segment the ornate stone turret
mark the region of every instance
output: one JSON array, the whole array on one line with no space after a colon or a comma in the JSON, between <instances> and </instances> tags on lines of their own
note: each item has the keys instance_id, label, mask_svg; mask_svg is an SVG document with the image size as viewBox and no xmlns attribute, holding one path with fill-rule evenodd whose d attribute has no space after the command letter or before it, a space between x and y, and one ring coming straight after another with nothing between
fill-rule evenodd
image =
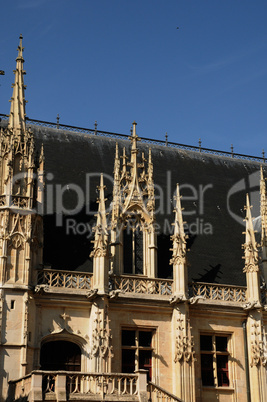
<instances>
[{"instance_id":1,"label":"ornate stone turret","mask_svg":"<svg viewBox=\"0 0 267 402\"><path fill-rule=\"evenodd\" d=\"M38 160L35 153L34 139L32 131L26 127L25 116L25 110L23 56L22 36L20 36L13 89L9 119L7 127L1 128L0 139L0 286L4 309L2 314L7 317L12 309L13 314L11 319L3 321L0 317L0 326L5 336L5 346L3 352L13 361L18 363L12 367L12 375L19 377L26 374L29 362L32 357L32 351L28 352L29 334L29 326L28 311L32 302L32 286L36 284L36 270L42 262L43 234L43 227L42 218L39 214L42 209L43 197L43 183L44 155L42 149Z\"/></svg>"},{"instance_id":2,"label":"ornate stone turret","mask_svg":"<svg viewBox=\"0 0 267 402\"><path fill-rule=\"evenodd\" d=\"M0 225L1 229L0 236L2 253L0 263L0 283L4 282L28 285L32 280L32 269L42 263L42 219L36 214L37 196L38 191L39 207L42 203L43 185L38 181L43 174L43 164L44 158L42 149L40 160L35 160L34 141L32 130L26 128L25 119L24 77L22 35L20 41L18 49L18 56L16 60L15 81L13 85L13 94L11 100L11 106L8 124L7 128L1 130L0 143Z\"/></svg>"},{"instance_id":3,"label":"ornate stone turret","mask_svg":"<svg viewBox=\"0 0 267 402\"><path fill-rule=\"evenodd\" d=\"M104 191L105 188L103 180L103 174L101 174L100 182L100 186L98 186L99 193L99 197L98 201L99 205L96 225L94 229L95 233L94 246L93 250L90 256L93 257L94 288L97 289L99 294L108 293L108 281L109 263L108 240L108 233L106 215Z\"/></svg>"},{"instance_id":4,"label":"ornate stone turret","mask_svg":"<svg viewBox=\"0 0 267 402\"><path fill-rule=\"evenodd\" d=\"M25 73L23 66L24 61L23 56L22 36L20 36L20 41L18 49L18 56L16 60L15 81L12 85L13 89L8 125L6 129L2 129L0 143L0 170L1 174L0 189L1 198L0 205L31 209L33 205L34 188L33 179L35 169L34 152L34 144L33 135L30 129L26 129L25 116L26 116L25 107L25 100L24 91L25 87L23 78Z\"/></svg>"},{"instance_id":5,"label":"ornate stone turret","mask_svg":"<svg viewBox=\"0 0 267 402\"><path fill-rule=\"evenodd\" d=\"M173 266L174 293L174 296L179 297L184 300L188 298L188 281L187 277L186 254L186 236L184 232L184 224L182 216L181 198L179 190L179 186L177 183L176 195L175 199L176 203L174 211L175 213L174 229L174 233L171 239L173 243L172 253L172 258L169 263Z\"/></svg>"},{"instance_id":6,"label":"ornate stone turret","mask_svg":"<svg viewBox=\"0 0 267 402\"><path fill-rule=\"evenodd\" d=\"M111 237L112 271L117 274L126 273L139 273L155 278L157 269L156 255L157 251L156 240L156 236L154 226L154 212L155 208L154 199L153 166L150 150L147 170L145 166L146 161L143 153L138 164L138 153L137 142L140 140L136 133L136 124L134 121L132 135L130 138L132 144L130 162L127 163L127 157L124 148L122 159L122 165L121 167L117 146L116 151L114 169L114 180L112 210L111 233ZM126 166L130 167L129 172Z\"/></svg>"}]
</instances>

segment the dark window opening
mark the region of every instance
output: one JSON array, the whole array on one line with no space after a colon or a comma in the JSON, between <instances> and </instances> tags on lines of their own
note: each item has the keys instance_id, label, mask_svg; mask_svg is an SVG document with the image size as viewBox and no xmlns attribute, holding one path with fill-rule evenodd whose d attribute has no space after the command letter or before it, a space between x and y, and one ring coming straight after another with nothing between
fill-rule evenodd
<instances>
[{"instance_id":1,"label":"dark window opening","mask_svg":"<svg viewBox=\"0 0 267 402\"><path fill-rule=\"evenodd\" d=\"M218 382L218 386L229 386L228 369L228 356L224 355L218 355L217 358L217 370Z\"/></svg>"},{"instance_id":2,"label":"dark window opening","mask_svg":"<svg viewBox=\"0 0 267 402\"><path fill-rule=\"evenodd\" d=\"M217 336L216 337L216 351L227 352L227 337Z\"/></svg>"},{"instance_id":3,"label":"dark window opening","mask_svg":"<svg viewBox=\"0 0 267 402\"><path fill-rule=\"evenodd\" d=\"M201 335L200 340L200 349L203 351L212 351L212 336Z\"/></svg>"},{"instance_id":4,"label":"dark window opening","mask_svg":"<svg viewBox=\"0 0 267 402\"><path fill-rule=\"evenodd\" d=\"M138 369L142 369L147 370L147 375L148 381L151 381L152 375L152 362L153 346L152 348L153 331L135 330L122 330L122 373L132 373Z\"/></svg>"},{"instance_id":5,"label":"dark window opening","mask_svg":"<svg viewBox=\"0 0 267 402\"><path fill-rule=\"evenodd\" d=\"M54 371L60 370L69 371L81 371L81 352L80 348L77 344L67 341L51 341L43 344L41 348L40 359L41 370Z\"/></svg>"},{"instance_id":6,"label":"dark window opening","mask_svg":"<svg viewBox=\"0 0 267 402\"><path fill-rule=\"evenodd\" d=\"M122 345L125 346L135 346L135 331L133 330L122 330Z\"/></svg>"},{"instance_id":7,"label":"dark window opening","mask_svg":"<svg viewBox=\"0 0 267 402\"><path fill-rule=\"evenodd\" d=\"M139 331L139 346L150 347L151 347L152 339L152 333L147 331Z\"/></svg>"},{"instance_id":8,"label":"dark window opening","mask_svg":"<svg viewBox=\"0 0 267 402\"><path fill-rule=\"evenodd\" d=\"M129 274L138 274L143 275L143 232L139 228L135 228L133 231L129 224L123 232L123 245L124 267L124 273Z\"/></svg>"},{"instance_id":9,"label":"dark window opening","mask_svg":"<svg viewBox=\"0 0 267 402\"><path fill-rule=\"evenodd\" d=\"M201 369L202 385L207 386L214 386L213 367L213 359L212 355L208 355L204 354L205 355L201 355Z\"/></svg>"},{"instance_id":10,"label":"dark window opening","mask_svg":"<svg viewBox=\"0 0 267 402\"><path fill-rule=\"evenodd\" d=\"M122 352L122 372L125 373L133 373L135 370L135 350L131 350L123 349Z\"/></svg>"},{"instance_id":11,"label":"dark window opening","mask_svg":"<svg viewBox=\"0 0 267 402\"><path fill-rule=\"evenodd\" d=\"M229 387L229 377L228 362L229 358L228 345L228 336L202 335L200 337L201 361L201 371L202 385L206 386Z\"/></svg>"}]
</instances>

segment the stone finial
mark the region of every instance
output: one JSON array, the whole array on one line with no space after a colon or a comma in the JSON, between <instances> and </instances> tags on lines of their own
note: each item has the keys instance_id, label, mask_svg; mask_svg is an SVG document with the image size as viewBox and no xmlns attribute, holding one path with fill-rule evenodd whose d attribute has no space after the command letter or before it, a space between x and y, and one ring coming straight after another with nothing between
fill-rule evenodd
<instances>
[{"instance_id":1,"label":"stone finial","mask_svg":"<svg viewBox=\"0 0 267 402\"><path fill-rule=\"evenodd\" d=\"M98 186L99 194L98 204L99 204L97 216L97 220L96 225L94 229L95 233L94 248L90 256L95 256L99 255L102 256L107 255L108 237L107 226L106 213L105 202L106 200L104 196L104 191L105 187L104 185L103 174L101 174L100 181L100 185Z\"/></svg>"},{"instance_id":2,"label":"stone finial","mask_svg":"<svg viewBox=\"0 0 267 402\"><path fill-rule=\"evenodd\" d=\"M247 193L246 198L246 204L245 208L246 212L246 216L245 220L246 224L245 238L245 242L243 246L245 254L244 256L245 262L244 272L255 272L259 271L259 267L258 265L259 261L258 252L258 245L256 241L251 212L251 208L249 199L249 195Z\"/></svg>"},{"instance_id":3,"label":"stone finial","mask_svg":"<svg viewBox=\"0 0 267 402\"><path fill-rule=\"evenodd\" d=\"M114 164L114 179L113 192L112 213L112 225L116 224L117 220L119 217L119 213L121 206L121 192L120 183L121 179L120 172L120 160L118 147L118 143L116 143L115 159Z\"/></svg>"},{"instance_id":4,"label":"stone finial","mask_svg":"<svg viewBox=\"0 0 267 402\"><path fill-rule=\"evenodd\" d=\"M168 134L166 131L165 136L165 146L168 146Z\"/></svg>"},{"instance_id":5,"label":"stone finial","mask_svg":"<svg viewBox=\"0 0 267 402\"><path fill-rule=\"evenodd\" d=\"M170 237L173 242L173 248L171 249L173 252L172 259L170 260L170 264L185 263L186 249L186 236L184 230L184 224L182 216L181 198L179 189L179 185L177 183L176 192L176 197L175 195L176 204L174 209L175 215L175 219L173 224L174 228L174 235Z\"/></svg>"},{"instance_id":6,"label":"stone finial","mask_svg":"<svg viewBox=\"0 0 267 402\"><path fill-rule=\"evenodd\" d=\"M133 124L132 135L128 138L131 140L132 144L132 152L137 150L137 141L140 141L140 139L137 134L136 131L136 127L137 123L135 121L131 124Z\"/></svg>"},{"instance_id":7,"label":"stone finial","mask_svg":"<svg viewBox=\"0 0 267 402\"><path fill-rule=\"evenodd\" d=\"M26 73L23 69L23 65L24 61L23 56L22 35L20 35L20 42L18 48L18 55L16 59L16 69L14 72L15 76L15 80L13 86L13 92L11 100L10 114L9 117L8 128L13 131L14 135L20 136L24 134L26 130L25 115L26 117L25 106L25 102L26 104L24 93L25 88L23 75Z\"/></svg>"}]
</instances>

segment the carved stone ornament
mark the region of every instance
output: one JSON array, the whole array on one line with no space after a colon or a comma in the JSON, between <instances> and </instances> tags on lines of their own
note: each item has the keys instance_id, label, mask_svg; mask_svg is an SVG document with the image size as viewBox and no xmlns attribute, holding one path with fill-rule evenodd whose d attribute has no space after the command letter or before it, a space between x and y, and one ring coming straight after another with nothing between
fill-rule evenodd
<instances>
[{"instance_id":1,"label":"carved stone ornament","mask_svg":"<svg viewBox=\"0 0 267 402\"><path fill-rule=\"evenodd\" d=\"M15 249L24 248L24 239L22 235L18 233L17 233L13 235L10 240L10 246L13 245L11 246Z\"/></svg>"},{"instance_id":2,"label":"carved stone ornament","mask_svg":"<svg viewBox=\"0 0 267 402\"><path fill-rule=\"evenodd\" d=\"M257 264L251 263L245 264L245 267L243 268L243 272L247 273L258 272L259 270L259 266Z\"/></svg>"},{"instance_id":3,"label":"carved stone ornament","mask_svg":"<svg viewBox=\"0 0 267 402\"><path fill-rule=\"evenodd\" d=\"M261 306L257 300L253 300L255 301L251 301L244 304L243 307L244 310L247 311L258 308L262 307Z\"/></svg>"},{"instance_id":4,"label":"carved stone ornament","mask_svg":"<svg viewBox=\"0 0 267 402\"><path fill-rule=\"evenodd\" d=\"M42 294L46 292L49 292L49 286L47 285L42 284L44 285L36 285L34 289L34 292L37 294Z\"/></svg>"},{"instance_id":5,"label":"carved stone ornament","mask_svg":"<svg viewBox=\"0 0 267 402\"><path fill-rule=\"evenodd\" d=\"M201 295L196 295L198 296L194 296L189 299L189 303L192 304L197 304L200 300L204 300L207 298Z\"/></svg>"},{"instance_id":6,"label":"carved stone ornament","mask_svg":"<svg viewBox=\"0 0 267 402\"><path fill-rule=\"evenodd\" d=\"M195 352L194 349L194 343L193 338L191 335L190 325L189 318L185 324L185 318L180 315L177 321L178 324L175 345L175 354L174 361L175 363L179 362L183 360L187 362L193 361Z\"/></svg>"},{"instance_id":7,"label":"carved stone ornament","mask_svg":"<svg viewBox=\"0 0 267 402\"><path fill-rule=\"evenodd\" d=\"M99 289L92 289L94 290L90 290L86 293L86 297L88 300L92 300L97 296L98 290Z\"/></svg>"},{"instance_id":8,"label":"carved stone ornament","mask_svg":"<svg viewBox=\"0 0 267 402\"><path fill-rule=\"evenodd\" d=\"M109 358L113 357L111 341L112 337L110 328L109 327L109 321L108 317L107 306L102 313L99 309L96 313L96 318L94 321L95 326L94 327L92 338L92 348L91 352L92 356L103 358Z\"/></svg>"},{"instance_id":9,"label":"carved stone ornament","mask_svg":"<svg viewBox=\"0 0 267 402\"><path fill-rule=\"evenodd\" d=\"M252 366L256 366L261 365L265 367L267 363L267 342L265 330L263 326L262 325L262 328L260 323L255 323L252 325L253 329L251 333L252 338L250 347L251 349L251 361L250 365Z\"/></svg>"}]
</instances>

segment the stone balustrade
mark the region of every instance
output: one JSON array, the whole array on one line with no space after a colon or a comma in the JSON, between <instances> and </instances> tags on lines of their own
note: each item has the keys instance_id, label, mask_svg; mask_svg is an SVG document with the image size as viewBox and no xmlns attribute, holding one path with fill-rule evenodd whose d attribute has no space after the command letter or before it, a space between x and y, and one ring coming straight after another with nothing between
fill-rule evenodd
<instances>
[{"instance_id":1,"label":"stone balustrade","mask_svg":"<svg viewBox=\"0 0 267 402\"><path fill-rule=\"evenodd\" d=\"M73 271L69 271L53 270L44 269L37 272L37 285L46 285L53 288L60 288L82 290L92 290L92 281L93 273L85 273Z\"/></svg>"},{"instance_id":2,"label":"stone balustrade","mask_svg":"<svg viewBox=\"0 0 267 402\"><path fill-rule=\"evenodd\" d=\"M120 275L122 276L113 275L111 283L114 290L120 290L126 293L144 294L151 295L167 296L171 296L173 292L173 280L167 279L152 278L148 278L143 276L129 275Z\"/></svg>"},{"instance_id":3,"label":"stone balustrade","mask_svg":"<svg viewBox=\"0 0 267 402\"><path fill-rule=\"evenodd\" d=\"M227 285L213 284L195 282L190 284L189 289L189 293L191 297L201 296L205 299L209 299L213 301L219 301L236 302L243 303L247 301L247 288L242 286Z\"/></svg>"},{"instance_id":4,"label":"stone balustrade","mask_svg":"<svg viewBox=\"0 0 267 402\"><path fill-rule=\"evenodd\" d=\"M147 375L145 370L139 370L134 374L110 373L84 373L60 371L55 372L35 371L20 379L9 382L9 389L7 402L22 401L26 401L33 402L51 400L64 401L75 400L77 401L82 400L103 401L108 400L133 402L134 401L147 401Z\"/></svg>"},{"instance_id":5,"label":"stone balustrade","mask_svg":"<svg viewBox=\"0 0 267 402\"><path fill-rule=\"evenodd\" d=\"M170 393L165 390L152 382L151 381L148 385L148 397L150 402L183 402L181 399Z\"/></svg>"},{"instance_id":6,"label":"stone balustrade","mask_svg":"<svg viewBox=\"0 0 267 402\"><path fill-rule=\"evenodd\" d=\"M113 275L109 276L109 286L111 291L120 291L125 294L148 295L166 296L173 297L173 279L150 278L140 275ZM89 291L93 290L93 274L74 271L44 269L37 272L37 286L48 286L53 292L53 289L72 289L78 291ZM247 288L244 286L214 284L194 282L189 285L189 297L201 297L206 300L230 302L243 303L247 302ZM262 298L265 305L266 303L266 291L262 291Z\"/></svg>"}]
</instances>

